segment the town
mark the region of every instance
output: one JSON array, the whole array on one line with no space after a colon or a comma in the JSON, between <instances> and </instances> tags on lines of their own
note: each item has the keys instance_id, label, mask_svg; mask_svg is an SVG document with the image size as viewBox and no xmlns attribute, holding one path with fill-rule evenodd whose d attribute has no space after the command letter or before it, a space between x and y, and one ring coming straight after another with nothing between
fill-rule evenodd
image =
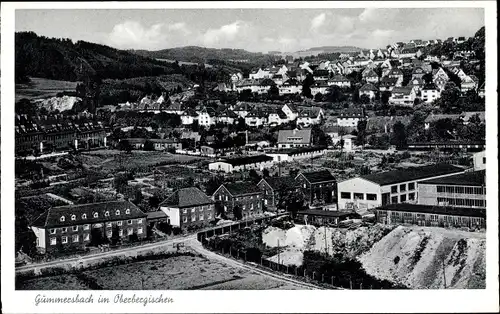
<instances>
[{"instance_id":1,"label":"town","mask_svg":"<svg viewBox=\"0 0 500 314\"><path fill-rule=\"evenodd\" d=\"M76 85L74 90L43 100L17 98L15 123L16 177L16 247L18 267L22 268L55 259L71 258L81 254L95 254L195 235L205 247L224 252L224 247L208 239L208 232L229 226L268 221L280 225L310 225L324 230L408 226L432 227L483 234L486 228L485 79L484 27L471 36L397 42L382 48L344 52L328 52L296 58L290 55L273 53L260 66L246 60L226 61L225 65L244 65L239 69L213 65L193 65L194 73L223 73L164 88L159 84L149 83L140 93L101 98L107 92L103 81L99 92L91 75ZM186 71L190 66L176 62L170 64ZM342 286L332 275L328 274L332 284ZM372 281L370 285L386 287L384 283ZM263 252L255 262L263 265ZM285 263L277 252L277 265ZM251 257L247 249L244 261Z\"/></svg>"}]
</instances>

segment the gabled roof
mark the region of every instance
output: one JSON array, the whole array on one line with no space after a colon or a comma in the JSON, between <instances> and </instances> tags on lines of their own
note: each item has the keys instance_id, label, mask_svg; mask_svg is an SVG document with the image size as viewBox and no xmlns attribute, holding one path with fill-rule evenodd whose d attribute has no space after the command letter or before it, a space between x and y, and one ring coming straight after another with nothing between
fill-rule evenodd
<instances>
[{"instance_id":1,"label":"gabled roof","mask_svg":"<svg viewBox=\"0 0 500 314\"><path fill-rule=\"evenodd\" d=\"M329 181L335 181L335 179L331 173L327 170L320 170L322 171L308 172L302 172L298 174L296 178L302 175L310 183L317 183Z\"/></svg>"},{"instance_id":2,"label":"gabled roof","mask_svg":"<svg viewBox=\"0 0 500 314\"><path fill-rule=\"evenodd\" d=\"M486 210L483 208L477 208L442 206L437 206L417 204L401 203L397 203L395 204L390 204L382 206L377 209L384 210L399 211L403 212L422 213L445 215L458 216L475 217L486 218Z\"/></svg>"},{"instance_id":3,"label":"gabled roof","mask_svg":"<svg viewBox=\"0 0 500 314\"><path fill-rule=\"evenodd\" d=\"M372 69L368 70L367 72L363 73L363 77L378 77L377 73Z\"/></svg>"},{"instance_id":4,"label":"gabled roof","mask_svg":"<svg viewBox=\"0 0 500 314\"><path fill-rule=\"evenodd\" d=\"M398 94L409 95L411 92L412 91L412 87L410 86L407 86L403 87L396 87L392 90L392 94Z\"/></svg>"},{"instance_id":5,"label":"gabled roof","mask_svg":"<svg viewBox=\"0 0 500 314\"><path fill-rule=\"evenodd\" d=\"M439 178L422 181L419 182L419 184L445 185L451 185L474 186L485 186L486 183L485 178L486 177L485 170L481 170L479 171L474 171L457 174Z\"/></svg>"},{"instance_id":6,"label":"gabled roof","mask_svg":"<svg viewBox=\"0 0 500 314\"><path fill-rule=\"evenodd\" d=\"M127 201L111 201L109 202L91 203L87 204L69 205L54 207L50 208L37 218L32 224L32 226L47 228L56 227L60 227L76 225L98 223L108 221L132 219L146 217L146 214L140 210L137 206ZM72 220L72 215L75 215L76 220ZM130 210L129 214L126 214L126 209ZM97 213L97 218L93 218L95 213ZM60 221L62 216L64 216L64 221ZM117 215L117 210L119 210L119 215ZM107 212L109 216L105 216Z\"/></svg>"},{"instance_id":7,"label":"gabled roof","mask_svg":"<svg viewBox=\"0 0 500 314\"><path fill-rule=\"evenodd\" d=\"M214 203L208 196L196 187L189 187L187 188L179 189L172 194L160 204L160 207L164 206L168 206L181 208L188 207L200 206Z\"/></svg>"},{"instance_id":8,"label":"gabled roof","mask_svg":"<svg viewBox=\"0 0 500 314\"><path fill-rule=\"evenodd\" d=\"M279 130L278 137L278 143L286 143L291 142L287 139L290 137L297 138L302 138L302 140L300 141L293 141L293 143L302 144L309 144L311 141L311 129L303 129L301 130L296 129L292 130Z\"/></svg>"},{"instance_id":9,"label":"gabled roof","mask_svg":"<svg viewBox=\"0 0 500 314\"><path fill-rule=\"evenodd\" d=\"M371 174L359 177L361 178L383 186L402 182L418 180L444 175L456 173L463 172L463 169L449 164L441 163L442 164L437 164L419 167L414 167Z\"/></svg>"},{"instance_id":10,"label":"gabled roof","mask_svg":"<svg viewBox=\"0 0 500 314\"><path fill-rule=\"evenodd\" d=\"M296 183L293 177L289 176L283 176L281 177L272 177L264 178L260 181L264 181L274 190L283 190L290 189L294 187L295 187Z\"/></svg>"},{"instance_id":11,"label":"gabled roof","mask_svg":"<svg viewBox=\"0 0 500 314\"><path fill-rule=\"evenodd\" d=\"M358 90L363 91L378 91L378 88L374 85L371 83L367 83L365 84Z\"/></svg>"},{"instance_id":12,"label":"gabled roof","mask_svg":"<svg viewBox=\"0 0 500 314\"><path fill-rule=\"evenodd\" d=\"M237 157L225 159L221 162L224 162L232 165L233 166L238 166L256 163L264 162L273 160L273 158L265 155L256 155L252 156Z\"/></svg>"},{"instance_id":13,"label":"gabled roof","mask_svg":"<svg viewBox=\"0 0 500 314\"><path fill-rule=\"evenodd\" d=\"M387 77L387 76L382 78L379 85L382 86L386 87L395 86L397 84L398 80L398 78L391 77Z\"/></svg>"},{"instance_id":14,"label":"gabled roof","mask_svg":"<svg viewBox=\"0 0 500 314\"><path fill-rule=\"evenodd\" d=\"M230 194L234 196L250 194L257 194L261 193L261 191L255 184L247 182L237 182L233 183L226 183L222 185L228 190Z\"/></svg>"}]
</instances>

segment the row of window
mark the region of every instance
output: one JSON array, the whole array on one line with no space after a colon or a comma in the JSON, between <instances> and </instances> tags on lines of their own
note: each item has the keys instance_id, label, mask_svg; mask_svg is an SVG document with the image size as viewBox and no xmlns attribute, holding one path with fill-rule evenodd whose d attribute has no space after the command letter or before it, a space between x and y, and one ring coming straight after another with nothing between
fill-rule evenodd
<instances>
[{"instance_id":1,"label":"row of window","mask_svg":"<svg viewBox=\"0 0 500 314\"><path fill-rule=\"evenodd\" d=\"M486 200L478 199L468 199L454 198L450 198L438 197L437 200L440 205L462 206L473 207L486 207Z\"/></svg>"},{"instance_id":2,"label":"row of window","mask_svg":"<svg viewBox=\"0 0 500 314\"><path fill-rule=\"evenodd\" d=\"M235 199L233 200L238 201L242 200L254 199L254 195L250 195L252 196L235 197ZM218 198L218 200L223 201L221 200L229 201L229 199L228 195L225 195L223 198L223 195L219 195ZM255 195L256 200L257 199L260 199L260 194Z\"/></svg>"},{"instance_id":3,"label":"row of window","mask_svg":"<svg viewBox=\"0 0 500 314\"><path fill-rule=\"evenodd\" d=\"M354 200L364 200L365 198L364 193L356 193L346 192L342 192L340 193L341 199L353 199L351 195L354 194ZM367 193L366 194L366 200L375 201L377 200L377 194Z\"/></svg>"},{"instance_id":4,"label":"row of window","mask_svg":"<svg viewBox=\"0 0 500 314\"><path fill-rule=\"evenodd\" d=\"M64 227L60 228L55 228L49 229L50 234L55 234L59 229L62 233L66 233L68 231L68 227ZM86 224L81 226L77 225L71 227L71 230L75 232L79 230L80 226L81 227L85 230L89 230L90 228L90 224ZM116 222L117 226L121 226L123 225L123 221L118 221ZM106 222L106 227L112 227L112 222ZM138 224L142 224L143 220L142 218L136 220ZM133 220L127 220L127 224L129 225L133 224Z\"/></svg>"},{"instance_id":5,"label":"row of window","mask_svg":"<svg viewBox=\"0 0 500 314\"><path fill-rule=\"evenodd\" d=\"M71 236L71 241L72 243L76 243L80 242L80 236L79 234L75 234ZM70 237L66 236L61 236L61 243L66 245L69 241ZM90 241L90 234L86 233L81 238L83 242ZM50 245L56 245L57 243L57 237L50 237ZM127 231L127 235L132 235L134 229L132 228L128 228ZM113 237L112 236L112 231L110 230L106 232L106 236L109 238ZM142 234L144 229L140 226L137 230L137 234ZM119 236L123 236L123 231L121 228L118 233Z\"/></svg>"},{"instance_id":6,"label":"row of window","mask_svg":"<svg viewBox=\"0 0 500 314\"><path fill-rule=\"evenodd\" d=\"M437 192L440 193L445 193L468 194L485 195L486 193L486 187L474 187L454 186L442 186L438 185L437 188Z\"/></svg>"},{"instance_id":7,"label":"row of window","mask_svg":"<svg viewBox=\"0 0 500 314\"><path fill-rule=\"evenodd\" d=\"M70 216L71 221L75 221L77 218L75 214L74 214ZM92 218L97 218L99 217L99 213L98 212L94 212L92 216L94 217ZM60 222L64 222L66 219L66 217L64 215L59 218ZM81 215L82 220L83 219L87 219L87 214L85 213ZM109 217L111 212L107 211L104 214L105 217ZM116 210L115 213L116 216L119 216L121 212L119 211L121 210ZM125 214L130 214L130 209L126 209Z\"/></svg>"},{"instance_id":8,"label":"row of window","mask_svg":"<svg viewBox=\"0 0 500 314\"><path fill-rule=\"evenodd\" d=\"M205 219L203 214L198 214L200 215L193 215L190 217L190 221L192 222L199 221L203 221ZM187 223L189 219L188 216L183 216L183 222L186 223ZM208 213L207 214L207 219L212 219L212 213L210 212Z\"/></svg>"},{"instance_id":9,"label":"row of window","mask_svg":"<svg viewBox=\"0 0 500 314\"><path fill-rule=\"evenodd\" d=\"M399 192L406 192L407 190L407 184L400 184L399 187ZM415 190L415 184L413 181L412 183L408 183L408 191L410 191ZM393 185L395 186L391 186L391 193L398 193L398 185Z\"/></svg>"},{"instance_id":10,"label":"row of window","mask_svg":"<svg viewBox=\"0 0 500 314\"><path fill-rule=\"evenodd\" d=\"M473 217L454 216L450 215L441 215L442 221L450 223L468 223L470 220L474 224L478 224L481 222L481 218ZM393 220L402 218L406 220L416 218L417 220L421 220L425 219L425 214L403 212L403 213L395 211L391 211L391 215L390 215ZM440 215L434 214L429 214L429 220L438 222Z\"/></svg>"},{"instance_id":11,"label":"row of window","mask_svg":"<svg viewBox=\"0 0 500 314\"><path fill-rule=\"evenodd\" d=\"M191 209L191 213L195 213L197 208L199 211L210 210L211 206L209 205L205 205L207 206L192 207ZM187 214L188 213L188 209L186 208L184 208L183 211L184 214Z\"/></svg>"},{"instance_id":12,"label":"row of window","mask_svg":"<svg viewBox=\"0 0 500 314\"><path fill-rule=\"evenodd\" d=\"M415 193L413 192L414 193L404 194L400 195L399 198L399 203L402 203L407 201L414 201L415 199ZM398 203L398 196L394 196L392 197L391 198L391 203Z\"/></svg>"}]
</instances>

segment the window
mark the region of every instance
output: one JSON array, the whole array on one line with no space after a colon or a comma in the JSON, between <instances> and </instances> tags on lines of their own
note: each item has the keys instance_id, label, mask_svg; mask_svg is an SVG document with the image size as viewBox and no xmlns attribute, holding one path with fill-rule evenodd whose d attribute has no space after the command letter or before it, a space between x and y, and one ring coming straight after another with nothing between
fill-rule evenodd
<instances>
[{"instance_id":1,"label":"window","mask_svg":"<svg viewBox=\"0 0 500 314\"><path fill-rule=\"evenodd\" d=\"M89 230L90 229L90 225L89 224L85 224L83 228L85 229L83 230Z\"/></svg>"},{"instance_id":2,"label":"window","mask_svg":"<svg viewBox=\"0 0 500 314\"><path fill-rule=\"evenodd\" d=\"M415 190L415 183L409 183L408 186L408 190L411 190L409 191L414 190Z\"/></svg>"},{"instance_id":3,"label":"window","mask_svg":"<svg viewBox=\"0 0 500 314\"><path fill-rule=\"evenodd\" d=\"M133 234L133 228L128 228L127 231L127 235L129 235L129 236Z\"/></svg>"},{"instance_id":4,"label":"window","mask_svg":"<svg viewBox=\"0 0 500 314\"><path fill-rule=\"evenodd\" d=\"M191 209L191 213L195 213L195 209L197 208L194 207L192 208Z\"/></svg>"},{"instance_id":5,"label":"window","mask_svg":"<svg viewBox=\"0 0 500 314\"><path fill-rule=\"evenodd\" d=\"M305 182L303 185L303 188L307 188L307 186Z\"/></svg>"},{"instance_id":6,"label":"window","mask_svg":"<svg viewBox=\"0 0 500 314\"><path fill-rule=\"evenodd\" d=\"M57 239L55 237L51 237L50 240L50 245L56 245L57 243Z\"/></svg>"},{"instance_id":7,"label":"window","mask_svg":"<svg viewBox=\"0 0 500 314\"><path fill-rule=\"evenodd\" d=\"M62 243L64 244L68 243L68 237L66 236L62 236L61 240L62 238Z\"/></svg>"},{"instance_id":8,"label":"window","mask_svg":"<svg viewBox=\"0 0 500 314\"><path fill-rule=\"evenodd\" d=\"M341 199L351 199L351 193L349 192L341 192Z\"/></svg>"},{"instance_id":9,"label":"window","mask_svg":"<svg viewBox=\"0 0 500 314\"><path fill-rule=\"evenodd\" d=\"M406 202L406 194L402 194L404 195L400 195L400 202Z\"/></svg>"},{"instance_id":10,"label":"window","mask_svg":"<svg viewBox=\"0 0 500 314\"><path fill-rule=\"evenodd\" d=\"M398 203L398 197L397 196L393 196L392 198L391 196L391 203Z\"/></svg>"},{"instance_id":11,"label":"window","mask_svg":"<svg viewBox=\"0 0 500 314\"><path fill-rule=\"evenodd\" d=\"M408 195L408 199L412 201L415 200L415 193L409 193Z\"/></svg>"},{"instance_id":12,"label":"window","mask_svg":"<svg viewBox=\"0 0 500 314\"><path fill-rule=\"evenodd\" d=\"M483 164L487 163L486 162L486 157L483 157L482 160Z\"/></svg>"},{"instance_id":13,"label":"window","mask_svg":"<svg viewBox=\"0 0 500 314\"><path fill-rule=\"evenodd\" d=\"M367 200L374 201L378 200L377 199L377 194L367 194Z\"/></svg>"},{"instance_id":14,"label":"window","mask_svg":"<svg viewBox=\"0 0 500 314\"><path fill-rule=\"evenodd\" d=\"M73 226L72 229L72 231L78 231L78 226Z\"/></svg>"},{"instance_id":15,"label":"window","mask_svg":"<svg viewBox=\"0 0 500 314\"><path fill-rule=\"evenodd\" d=\"M132 220L128 220L127 222L130 226L132 224Z\"/></svg>"},{"instance_id":16,"label":"window","mask_svg":"<svg viewBox=\"0 0 500 314\"><path fill-rule=\"evenodd\" d=\"M212 217L212 213L209 212L207 215L207 219L211 219Z\"/></svg>"},{"instance_id":17,"label":"window","mask_svg":"<svg viewBox=\"0 0 500 314\"><path fill-rule=\"evenodd\" d=\"M63 227L62 230L63 233L67 232L67 227Z\"/></svg>"},{"instance_id":18,"label":"window","mask_svg":"<svg viewBox=\"0 0 500 314\"><path fill-rule=\"evenodd\" d=\"M106 227L110 228L111 226L112 228L112 223L110 222L106 222Z\"/></svg>"},{"instance_id":19,"label":"window","mask_svg":"<svg viewBox=\"0 0 500 314\"><path fill-rule=\"evenodd\" d=\"M391 193L397 193L397 186L391 186Z\"/></svg>"},{"instance_id":20,"label":"window","mask_svg":"<svg viewBox=\"0 0 500 314\"><path fill-rule=\"evenodd\" d=\"M89 241L90 239L90 234L84 234L84 241Z\"/></svg>"},{"instance_id":21,"label":"window","mask_svg":"<svg viewBox=\"0 0 500 314\"><path fill-rule=\"evenodd\" d=\"M110 238L112 237L112 231L110 230L109 229L106 233L107 237Z\"/></svg>"},{"instance_id":22,"label":"window","mask_svg":"<svg viewBox=\"0 0 500 314\"><path fill-rule=\"evenodd\" d=\"M187 214L187 209L183 209L183 214Z\"/></svg>"},{"instance_id":23,"label":"window","mask_svg":"<svg viewBox=\"0 0 500 314\"><path fill-rule=\"evenodd\" d=\"M183 216L183 222L186 223L187 223L187 216Z\"/></svg>"},{"instance_id":24,"label":"window","mask_svg":"<svg viewBox=\"0 0 500 314\"><path fill-rule=\"evenodd\" d=\"M118 221L117 224L117 226L122 226L122 221Z\"/></svg>"},{"instance_id":25,"label":"window","mask_svg":"<svg viewBox=\"0 0 500 314\"><path fill-rule=\"evenodd\" d=\"M250 209L253 210L254 206L253 202L251 205L250 203Z\"/></svg>"},{"instance_id":26,"label":"window","mask_svg":"<svg viewBox=\"0 0 500 314\"><path fill-rule=\"evenodd\" d=\"M55 234L56 233L56 229L50 229L50 234Z\"/></svg>"},{"instance_id":27,"label":"window","mask_svg":"<svg viewBox=\"0 0 500 314\"><path fill-rule=\"evenodd\" d=\"M364 194L362 193L354 193L354 199L364 200Z\"/></svg>"},{"instance_id":28,"label":"window","mask_svg":"<svg viewBox=\"0 0 500 314\"><path fill-rule=\"evenodd\" d=\"M82 214L82 219L87 219L87 215L86 214Z\"/></svg>"},{"instance_id":29,"label":"window","mask_svg":"<svg viewBox=\"0 0 500 314\"><path fill-rule=\"evenodd\" d=\"M105 213L105 217L109 217L109 211L106 211Z\"/></svg>"},{"instance_id":30,"label":"window","mask_svg":"<svg viewBox=\"0 0 500 314\"><path fill-rule=\"evenodd\" d=\"M142 224L142 219L138 219L137 222L138 224Z\"/></svg>"},{"instance_id":31,"label":"window","mask_svg":"<svg viewBox=\"0 0 500 314\"><path fill-rule=\"evenodd\" d=\"M98 218L98 214L96 211L93 215L94 218Z\"/></svg>"},{"instance_id":32,"label":"window","mask_svg":"<svg viewBox=\"0 0 500 314\"><path fill-rule=\"evenodd\" d=\"M71 218L72 221L76 220L76 215L72 215Z\"/></svg>"},{"instance_id":33,"label":"window","mask_svg":"<svg viewBox=\"0 0 500 314\"><path fill-rule=\"evenodd\" d=\"M115 215L119 216L120 214L120 210L116 210Z\"/></svg>"},{"instance_id":34,"label":"window","mask_svg":"<svg viewBox=\"0 0 500 314\"><path fill-rule=\"evenodd\" d=\"M405 192L406 190L406 184L401 184L400 187L400 192Z\"/></svg>"},{"instance_id":35,"label":"window","mask_svg":"<svg viewBox=\"0 0 500 314\"><path fill-rule=\"evenodd\" d=\"M437 192L439 193L443 193L444 191L444 186L437 186Z\"/></svg>"},{"instance_id":36,"label":"window","mask_svg":"<svg viewBox=\"0 0 500 314\"><path fill-rule=\"evenodd\" d=\"M246 205L243 205L242 208L244 210L246 210Z\"/></svg>"},{"instance_id":37,"label":"window","mask_svg":"<svg viewBox=\"0 0 500 314\"><path fill-rule=\"evenodd\" d=\"M204 219L204 218L203 214L200 214L198 219L199 221L203 221Z\"/></svg>"},{"instance_id":38,"label":"window","mask_svg":"<svg viewBox=\"0 0 500 314\"><path fill-rule=\"evenodd\" d=\"M142 234L143 232L143 227L142 229L141 227L137 229L137 234Z\"/></svg>"},{"instance_id":39,"label":"window","mask_svg":"<svg viewBox=\"0 0 500 314\"><path fill-rule=\"evenodd\" d=\"M226 194L225 199L227 202L228 200L228 196Z\"/></svg>"},{"instance_id":40,"label":"window","mask_svg":"<svg viewBox=\"0 0 500 314\"><path fill-rule=\"evenodd\" d=\"M79 235L77 234L73 235L72 236L72 241L73 243L78 242L79 242Z\"/></svg>"},{"instance_id":41,"label":"window","mask_svg":"<svg viewBox=\"0 0 500 314\"><path fill-rule=\"evenodd\" d=\"M130 209L126 209L126 214L130 214Z\"/></svg>"},{"instance_id":42,"label":"window","mask_svg":"<svg viewBox=\"0 0 500 314\"><path fill-rule=\"evenodd\" d=\"M65 217L63 216L60 217L60 222L64 222L65 221Z\"/></svg>"},{"instance_id":43,"label":"window","mask_svg":"<svg viewBox=\"0 0 500 314\"><path fill-rule=\"evenodd\" d=\"M120 237L123 236L123 231L121 228L119 231L119 235Z\"/></svg>"}]
</instances>

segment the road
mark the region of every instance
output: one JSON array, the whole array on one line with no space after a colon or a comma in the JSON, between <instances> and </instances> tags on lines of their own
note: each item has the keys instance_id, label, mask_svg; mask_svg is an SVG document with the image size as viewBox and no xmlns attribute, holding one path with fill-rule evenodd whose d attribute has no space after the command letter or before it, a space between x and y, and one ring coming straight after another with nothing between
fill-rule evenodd
<instances>
[{"instance_id":1,"label":"road","mask_svg":"<svg viewBox=\"0 0 500 314\"><path fill-rule=\"evenodd\" d=\"M296 280L283 274L283 275L268 271L238 261L218 254L204 248L198 240L192 239L185 244L191 248L191 249L207 258L212 260L216 260L236 268L241 268L261 275L267 277L280 281L284 283L291 284L299 287L303 289L312 289L321 290L325 289L325 288L312 284Z\"/></svg>"},{"instance_id":2,"label":"road","mask_svg":"<svg viewBox=\"0 0 500 314\"><path fill-rule=\"evenodd\" d=\"M130 247L89 255L83 256L79 256L72 258L65 259L42 263L31 264L22 266L16 268L16 273L21 272L38 269L38 270L50 267L60 267L69 264L81 263L85 262L89 262L100 259L123 255L129 253L137 253L146 250L150 250L167 246L171 246L172 250L175 244L188 242L196 239L196 233L188 236L180 238L172 239L144 245L134 247Z\"/></svg>"}]
</instances>

